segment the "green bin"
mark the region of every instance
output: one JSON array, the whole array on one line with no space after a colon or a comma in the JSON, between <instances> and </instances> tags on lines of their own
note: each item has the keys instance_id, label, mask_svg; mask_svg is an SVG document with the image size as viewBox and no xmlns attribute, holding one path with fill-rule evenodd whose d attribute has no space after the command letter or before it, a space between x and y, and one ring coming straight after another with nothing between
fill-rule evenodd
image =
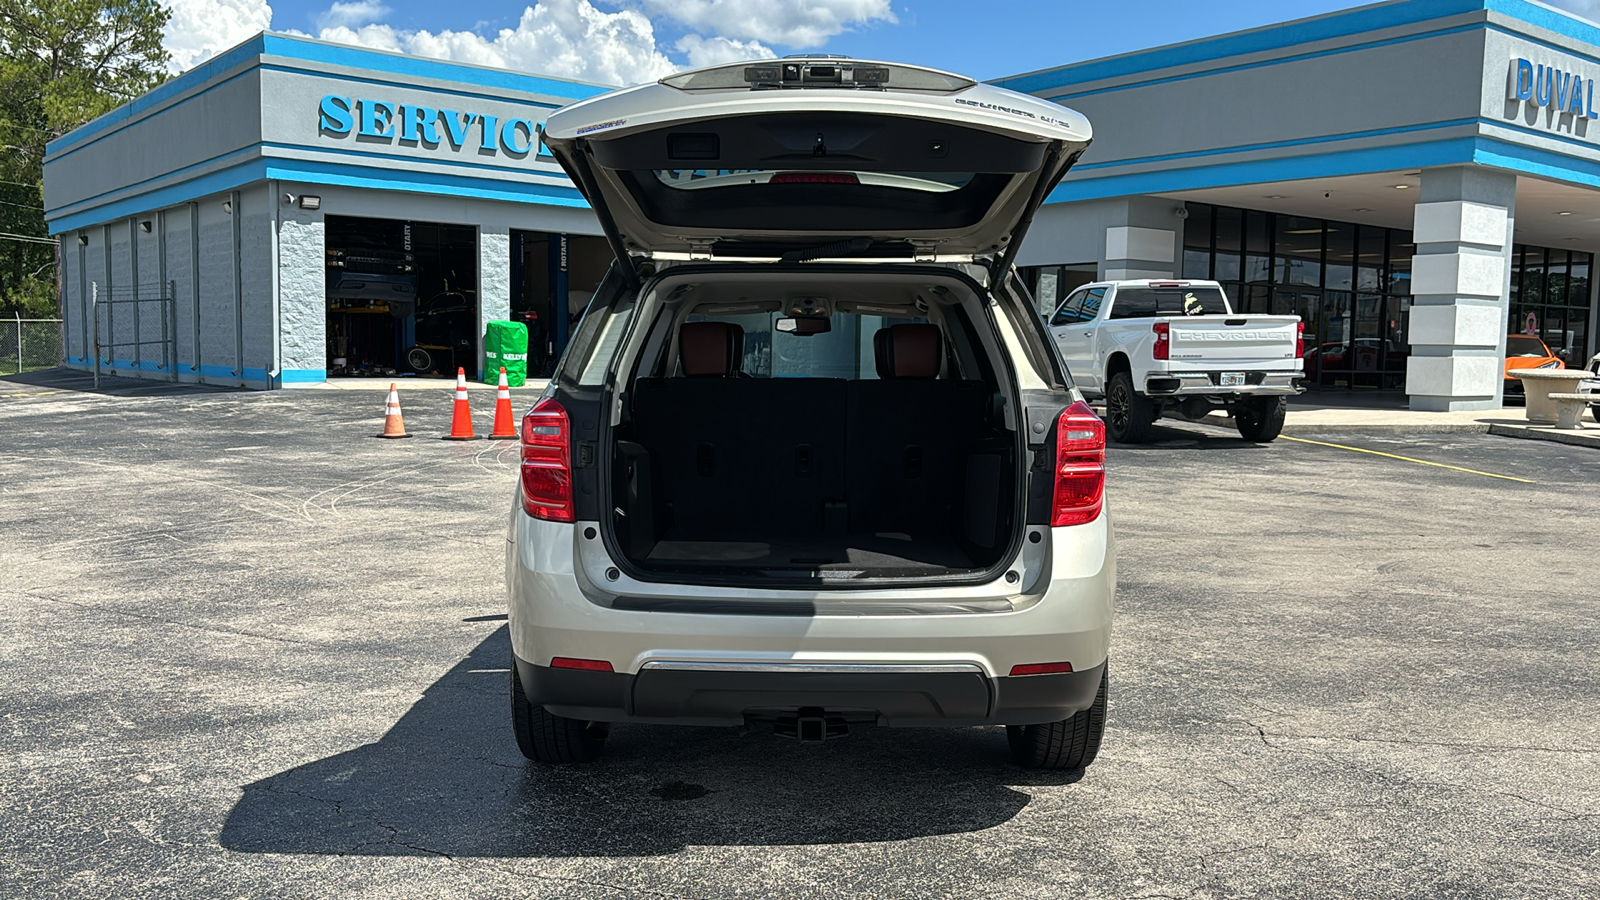
<instances>
[{"instance_id":1,"label":"green bin","mask_svg":"<svg viewBox=\"0 0 1600 900\"><path fill-rule=\"evenodd\" d=\"M518 387L525 385L527 370L528 331L524 323L508 321L489 321L487 325L485 340L485 362L483 372L483 381L488 384L498 384L498 374L501 367L505 368L509 386Z\"/></svg>"}]
</instances>

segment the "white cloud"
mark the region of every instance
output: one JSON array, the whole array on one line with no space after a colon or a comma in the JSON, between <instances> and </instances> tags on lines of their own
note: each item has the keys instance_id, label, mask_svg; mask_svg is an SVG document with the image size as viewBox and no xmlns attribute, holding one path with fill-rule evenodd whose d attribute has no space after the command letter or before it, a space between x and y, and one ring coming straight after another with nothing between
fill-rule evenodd
<instances>
[{"instance_id":1,"label":"white cloud","mask_svg":"<svg viewBox=\"0 0 1600 900\"><path fill-rule=\"evenodd\" d=\"M687 56L691 69L753 59L769 59L777 56L772 50L756 41L743 42L723 37L706 38L696 34L687 34L675 43L675 49Z\"/></svg>"},{"instance_id":2,"label":"white cloud","mask_svg":"<svg viewBox=\"0 0 1600 900\"><path fill-rule=\"evenodd\" d=\"M164 30L164 45L171 56L169 67L174 73L186 70L270 27L272 10L267 0L163 0L172 12Z\"/></svg>"},{"instance_id":3,"label":"white cloud","mask_svg":"<svg viewBox=\"0 0 1600 900\"><path fill-rule=\"evenodd\" d=\"M379 0L351 0L351 2L335 2L326 10L317 16L316 24L319 29L327 29L339 27L356 28L376 22L392 11Z\"/></svg>"},{"instance_id":4,"label":"white cloud","mask_svg":"<svg viewBox=\"0 0 1600 900\"><path fill-rule=\"evenodd\" d=\"M853 26L879 21L892 23L897 21L888 0L633 0L647 11L668 17L698 32L714 34L728 38L752 40L794 48L815 47Z\"/></svg>"},{"instance_id":5,"label":"white cloud","mask_svg":"<svg viewBox=\"0 0 1600 900\"><path fill-rule=\"evenodd\" d=\"M611 84L627 84L653 80L678 69L656 46L653 26L644 14L628 9L609 14L594 7L589 0L543 0L524 10L515 28L505 28L490 38L468 31L405 31L384 24L342 25L320 29L319 38L418 55Z\"/></svg>"}]
</instances>

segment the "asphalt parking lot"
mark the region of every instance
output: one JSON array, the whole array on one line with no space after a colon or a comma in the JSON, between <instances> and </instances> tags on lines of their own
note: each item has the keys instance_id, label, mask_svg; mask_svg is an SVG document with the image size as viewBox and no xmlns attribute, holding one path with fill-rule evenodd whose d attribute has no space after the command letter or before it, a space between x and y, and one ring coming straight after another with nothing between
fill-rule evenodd
<instances>
[{"instance_id":1,"label":"asphalt parking lot","mask_svg":"<svg viewBox=\"0 0 1600 900\"><path fill-rule=\"evenodd\" d=\"M1165 429L1158 444L1110 451L1110 506L1121 544L1108 734L1098 762L1085 773L1033 773L1010 765L1002 730L868 730L819 746L728 730L616 727L599 765L539 769L518 755L507 722L503 578L505 517L514 487L515 442L446 443L449 390L416 386L403 395L412 440L380 442L381 392L52 392L0 379L0 745L0 897L258 897L1159 897L1289 896L1594 897L1600 890L1600 620L1593 588L1600 452L1482 435L1328 436L1255 447L1207 426Z\"/></svg>"}]
</instances>

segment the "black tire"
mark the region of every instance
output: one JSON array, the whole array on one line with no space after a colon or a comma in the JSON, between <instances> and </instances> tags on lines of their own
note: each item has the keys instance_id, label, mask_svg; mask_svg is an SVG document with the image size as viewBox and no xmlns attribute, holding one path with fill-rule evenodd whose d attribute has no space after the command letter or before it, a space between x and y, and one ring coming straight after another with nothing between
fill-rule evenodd
<instances>
[{"instance_id":1,"label":"black tire","mask_svg":"<svg viewBox=\"0 0 1600 900\"><path fill-rule=\"evenodd\" d=\"M1103 670L1098 691L1092 706L1065 720L1035 725L1007 726L1008 741L1014 761L1025 768L1060 770L1084 769L1096 759L1104 729L1107 700L1107 673Z\"/></svg>"},{"instance_id":2,"label":"black tire","mask_svg":"<svg viewBox=\"0 0 1600 900\"><path fill-rule=\"evenodd\" d=\"M532 704L525 695L513 660L510 683L512 725L519 750L526 758L544 763L580 763L593 761L601 755L606 734L603 728L592 723L553 715L540 706Z\"/></svg>"},{"instance_id":3,"label":"black tire","mask_svg":"<svg viewBox=\"0 0 1600 900\"><path fill-rule=\"evenodd\" d=\"M1135 444L1147 442L1152 437L1152 427L1156 417L1155 405L1150 399L1136 391L1129 373L1119 372L1111 377L1106 392L1106 423L1108 436L1114 441L1121 443Z\"/></svg>"},{"instance_id":4,"label":"black tire","mask_svg":"<svg viewBox=\"0 0 1600 900\"><path fill-rule=\"evenodd\" d=\"M431 355L425 348L414 346L407 350L405 356L407 365L414 373L425 374L430 372L433 366L433 360Z\"/></svg>"},{"instance_id":5,"label":"black tire","mask_svg":"<svg viewBox=\"0 0 1600 900\"><path fill-rule=\"evenodd\" d=\"M1590 408L1591 416L1596 422L1600 422L1600 405L1591 405Z\"/></svg>"},{"instance_id":6,"label":"black tire","mask_svg":"<svg viewBox=\"0 0 1600 900\"><path fill-rule=\"evenodd\" d=\"M1241 436L1248 441L1263 443L1271 442L1279 436L1285 422L1287 403L1284 397L1263 397L1242 400L1234 410L1235 423Z\"/></svg>"}]
</instances>

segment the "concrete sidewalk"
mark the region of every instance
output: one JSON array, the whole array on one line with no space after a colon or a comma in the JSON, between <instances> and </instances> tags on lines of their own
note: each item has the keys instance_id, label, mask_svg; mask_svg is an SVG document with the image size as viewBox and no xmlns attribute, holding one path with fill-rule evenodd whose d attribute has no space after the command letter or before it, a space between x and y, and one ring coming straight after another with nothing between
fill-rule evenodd
<instances>
[{"instance_id":1,"label":"concrete sidewalk","mask_svg":"<svg viewBox=\"0 0 1600 900\"><path fill-rule=\"evenodd\" d=\"M1406 434L1485 433L1508 437L1551 441L1580 446L1600 448L1600 423L1587 416L1577 430L1559 430L1549 425L1534 424L1527 421L1522 407L1462 412L1418 412L1403 408L1392 398L1373 398L1374 406L1360 407L1331 402L1324 396L1311 395L1291 398L1283 434L1291 436L1312 436L1320 434ZM1233 429L1232 419L1215 412L1197 424ZM1186 419L1162 419L1163 424L1178 425Z\"/></svg>"}]
</instances>

